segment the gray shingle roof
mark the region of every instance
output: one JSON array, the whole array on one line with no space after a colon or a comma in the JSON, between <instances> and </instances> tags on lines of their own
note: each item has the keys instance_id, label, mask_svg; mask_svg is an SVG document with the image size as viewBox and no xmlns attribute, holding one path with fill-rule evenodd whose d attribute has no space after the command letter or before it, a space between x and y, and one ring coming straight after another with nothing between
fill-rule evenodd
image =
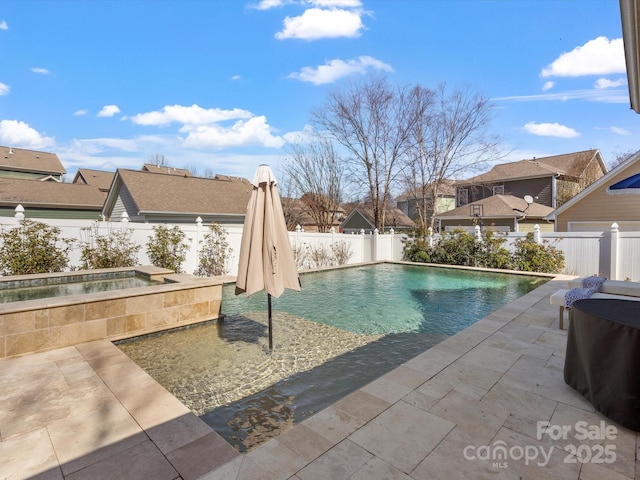
<instances>
[{"instance_id":1,"label":"gray shingle roof","mask_svg":"<svg viewBox=\"0 0 640 480\"><path fill-rule=\"evenodd\" d=\"M489 172L458 182L458 185L481 184L514 179L547 176L551 176L555 174L559 174L575 178L579 178L584 170L587 166L599 152L597 149L584 151L547 157L543 157L530 160L522 160L505 164L495 165Z\"/></svg>"},{"instance_id":2,"label":"gray shingle roof","mask_svg":"<svg viewBox=\"0 0 640 480\"><path fill-rule=\"evenodd\" d=\"M208 178L162 174L122 169L118 169L117 174L125 187L131 195L140 213L155 213L159 212L172 213L225 214L245 214L247 206L253 187L247 179L234 177Z\"/></svg>"},{"instance_id":3,"label":"gray shingle roof","mask_svg":"<svg viewBox=\"0 0 640 480\"><path fill-rule=\"evenodd\" d=\"M494 195L451 210L438 215L437 218L471 218L472 205L482 205L482 213L483 217L518 217L523 214L513 209L517 209L523 212L527 207L527 203L524 199L510 195ZM526 211L526 216L529 217L541 218L551 213L554 209L550 207L536 203L532 203Z\"/></svg>"},{"instance_id":4,"label":"gray shingle roof","mask_svg":"<svg viewBox=\"0 0 640 480\"><path fill-rule=\"evenodd\" d=\"M31 207L88 209L101 210L105 197L105 193L100 191L97 187L88 185L22 179L6 178L0 177L0 206L16 206L21 203L24 208Z\"/></svg>"},{"instance_id":5,"label":"gray shingle roof","mask_svg":"<svg viewBox=\"0 0 640 480\"><path fill-rule=\"evenodd\" d=\"M81 183L94 186L104 191L108 191L115 175L115 172L111 172L107 171L79 168L74 178L73 183Z\"/></svg>"},{"instance_id":6,"label":"gray shingle roof","mask_svg":"<svg viewBox=\"0 0 640 480\"><path fill-rule=\"evenodd\" d=\"M0 146L0 169L5 170L61 175L66 172L62 164L56 154L10 147Z\"/></svg>"},{"instance_id":7,"label":"gray shingle roof","mask_svg":"<svg viewBox=\"0 0 640 480\"><path fill-rule=\"evenodd\" d=\"M148 163L144 163L141 170L146 172L155 173L160 173L172 175L185 176L192 176L191 172L187 169L177 168L169 166L162 166Z\"/></svg>"}]
</instances>

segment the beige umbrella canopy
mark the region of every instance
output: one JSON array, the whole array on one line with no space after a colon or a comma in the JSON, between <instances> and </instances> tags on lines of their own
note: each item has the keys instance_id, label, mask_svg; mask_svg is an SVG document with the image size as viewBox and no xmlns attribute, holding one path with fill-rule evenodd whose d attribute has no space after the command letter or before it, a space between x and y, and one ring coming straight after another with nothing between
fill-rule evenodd
<instances>
[{"instance_id":1,"label":"beige umbrella canopy","mask_svg":"<svg viewBox=\"0 0 640 480\"><path fill-rule=\"evenodd\" d=\"M275 177L269 166L260 164L252 182L254 188L248 204L243 229L235 294L244 293L248 296L265 289L268 295L269 347L272 350L272 329L271 296L279 297L286 288L300 291L300 283L289 239Z\"/></svg>"}]
</instances>

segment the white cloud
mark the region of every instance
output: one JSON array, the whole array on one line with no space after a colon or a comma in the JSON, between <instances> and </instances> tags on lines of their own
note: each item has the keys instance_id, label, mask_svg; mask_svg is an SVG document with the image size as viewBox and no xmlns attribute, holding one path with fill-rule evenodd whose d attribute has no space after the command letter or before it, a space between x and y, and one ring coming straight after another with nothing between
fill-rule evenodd
<instances>
[{"instance_id":1,"label":"white cloud","mask_svg":"<svg viewBox=\"0 0 640 480\"><path fill-rule=\"evenodd\" d=\"M32 72L37 74L46 75L50 74L50 72L48 69L36 67L31 68L31 70Z\"/></svg>"},{"instance_id":2,"label":"white cloud","mask_svg":"<svg viewBox=\"0 0 640 480\"><path fill-rule=\"evenodd\" d=\"M574 138L580 136L580 133L569 127L556 123L540 123L530 122L524 125L523 129L528 133L539 136L548 136L564 138Z\"/></svg>"},{"instance_id":3,"label":"white cloud","mask_svg":"<svg viewBox=\"0 0 640 480\"><path fill-rule=\"evenodd\" d=\"M542 88L543 91L547 91L554 87L554 82L552 81L548 81L546 82L545 82Z\"/></svg>"},{"instance_id":4,"label":"white cloud","mask_svg":"<svg viewBox=\"0 0 640 480\"><path fill-rule=\"evenodd\" d=\"M553 76L570 77L589 75L605 75L626 72L626 68L623 43L622 37L610 40L606 37L601 36L575 48L571 51L562 53L559 57L541 71L541 76L545 78Z\"/></svg>"},{"instance_id":5,"label":"white cloud","mask_svg":"<svg viewBox=\"0 0 640 480\"><path fill-rule=\"evenodd\" d=\"M115 114L120 113L120 108L116 105L105 105L102 109L97 115L99 117L113 117Z\"/></svg>"},{"instance_id":6,"label":"white cloud","mask_svg":"<svg viewBox=\"0 0 640 480\"><path fill-rule=\"evenodd\" d=\"M250 5L248 7L260 10L268 10L272 8L276 8L284 6L286 4L291 3L291 1L283 0L262 0L256 4Z\"/></svg>"},{"instance_id":7,"label":"white cloud","mask_svg":"<svg viewBox=\"0 0 640 480\"><path fill-rule=\"evenodd\" d=\"M225 110L216 108L210 109L205 109L196 104L189 106L174 105L163 107L162 111L154 111L135 115L130 119L136 124L150 126L154 125L157 126L167 125L175 122L190 125L201 125L228 120L245 119L251 118L253 115L248 111L236 108L232 110Z\"/></svg>"},{"instance_id":8,"label":"white cloud","mask_svg":"<svg viewBox=\"0 0 640 480\"><path fill-rule=\"evenodd\" d=\"M291 73L287 78L293 78L305 82L309 82L317 85L331 83L348 76L359 74L365 74L371 70L380 70L392 72L393 68L389 65L381 61L369 56L361 56L357 58L349 60L334 59L325 64L315 68L311 67L303 67L300 72Z\"/></svg>"},{"instance_id":9,"label":"white cloud","mask_svg":"<svg viewBox=\"0 0 640 480\"><path fill-rule=\"evenodd\" d=\"M309 143L317 138L317 134L312 126L307 124L303 128L301 131L295 131L284 133L283 138L289 143Z\"/></svg>"},{"instance_id":10,"label":"white cloud","mask_svg":"<svg viewBox=\"0 0 640 480\"><path fill-rule=\"evenodd\" d=\"M613 89L584 89L580 90L573 90L562 92L531 95L496 97L491 100L496 101L558 101L583 100L607 103L629 103L629 98L628 93Z\"/></svg>"},{"instance_id":11,"label":"white cloud","mask_svg":"<svg viewBox=\"0 0 640 480\"><path fill-rule=\"evenodd\" d=\"M309 0L309 3L315 6L322 7L354 8L357 8L362 6L361 0Z\"/></svg>"},{"instance_id":12,"label":"white cloud","mask_svg":"<svg viewBox=\"0 0 640 480\"><path fill-rule=\"evenodd\" d=\"M594 88L598 89L615 88L626 84L626 79L622 78L615 80L611 80L604 78L600 78L594 83Z\"/></svg>"},{"instance_id":13,"label":"white cloud","mask_svg":"<svg viewBox=\"0 0 640 480\"><path fill-rule=\"evenodd\" d=\"M275 38L282 40L292 38L307 40L315 40L323 38L355 37L359 37L364 26L361 20L361 13L358 11L351 11L340 9L326 9L312 8L304 11L302 15L297 17L286 17L283 22L284 27L282 31L275 34Z\"/></svg>"},{"instance_id":14,"label":"white cloud","mask_svg":"<svg viewBox=\"0 0 640 480\"><path fill-rule=\"evenodd\" d=\"M231 78L232 80L237 81L241 79L242 77L239 75L233 75Z\"/></svg>"},{"instance_id":15,"label":"white cloud","mask_svg":"<svg viewBox=\"0 0 640 480\"><path fill-rule=\"evenodd\" d=\"M54 139L41 134L24 122L15 120L0 120L0 144L26 148L43 148L54 144Z\"/></svg>"},{"instance_id":16,"label":"white cloud","mask_svg":"<svg viewBox=\"0 0 640 480\"><path fill-rule=\"evenodd\" d=\"M76 111L72 114L75 116L83 116L87 114L88 112L89 111L85 109L81 109Z\"/></svg>"},{"instance_id":17,"label":"white cloud","mask_svg":"<svg viewBox=\"0 0 640 480\"><path fill-rule=\"evenodd\" d=\"M631 135L631 132L623 128L615 126L612 126L608 129L614 134L626 136Z\"/></svg>"},{"instance_id":18,"label":"white cloud","mask_svg":"<svg viewBox=\"0 0 640 480\"><path fill-rule=\"evenodd\" d=\"M240 120L230 127L225 127L218 125L208 125L186 126L181 129L181 132L187 132L188 134L184 144L186 147L199 148L223 148L230 147L249 146L253 145L276 148L282 147L285 142L281 137L272 135L269 127L264 116L256 116L246 121Z\"/></svg>"},{"instance_id":19,"label":"white cloud","mask_svg":"<svg viewBox=\"0 0 640 480\"><path fill-rule=\"evenodd\" d=\"M8 30L8 25L6 21L4 20L3 19L0 23L0 30Z\"/></svg>"},{"instance_id":20,"label":"white cloud","mask_svg":"<svg viewBox=\"0 0 640 480\"><path fill-rule=\"evenodd\" d=\"M0 82L0 96L9 94L10 88L9 86L5 84Z\"/></svg>"}]
</instances>

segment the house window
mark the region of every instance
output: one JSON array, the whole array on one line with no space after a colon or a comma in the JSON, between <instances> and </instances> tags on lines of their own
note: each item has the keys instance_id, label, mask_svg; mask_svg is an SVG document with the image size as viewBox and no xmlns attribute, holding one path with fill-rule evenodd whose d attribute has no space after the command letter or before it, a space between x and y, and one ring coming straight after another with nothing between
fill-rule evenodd
<instances>
[{"instance_id":1,"label":"house window","mask_svg":"<svg viewBox=\"0 0 640 480\"><path fill-rule=\"evenodd\" d=\"M625 193L640 193L640 173L631 176L612 185L608 187L607 191L610 193L620 194Z\"/></svg>"},{"instance_id":2,"label":"house window","mask_svg":"<svg viewBox=\"0 0 640 480\"><path fill-rule=\"evenodd\" d=\"M470 205L471 209L471 216L474 217L482 217L483 215L483 205L481 204L477 204L475 205Z\"/></svg>"},{"instance_id":3,"label":"house window","mask_svg":"<svg viewBox=\"0 0 640 480\"><path fill-rule=\"evenodd\" d=\"M469 194L468 189L458 189L457 192L457 200L458 206L462 206L468 204L469 202Z\"/></svg>"},{"instance_id":4,"label":"house window","mask_svg":"<svg viewBox=\"0 0 640 480\"><path fill-rule=\"evenodd\" d=\"M498 185L500 186L493 186L493 195L504 195L504 186L502 185Z\"/></svg>"}]
</instances>

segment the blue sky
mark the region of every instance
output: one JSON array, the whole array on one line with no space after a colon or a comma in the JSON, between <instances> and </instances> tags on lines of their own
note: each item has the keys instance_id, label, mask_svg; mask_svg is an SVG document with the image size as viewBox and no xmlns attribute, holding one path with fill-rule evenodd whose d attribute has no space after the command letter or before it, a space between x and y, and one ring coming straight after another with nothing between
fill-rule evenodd
<instances>
[{"instance_id":1,"label":"blue sky","mask_svg":"<svg viewBox=\"0 0 640 480\"><path fill-rule=\"evenodd\" d=\"M258 164L268 163L277 171L285 144L307 128L310 110L323 104L327 91L374 73L384 73L393 85L419 84L432 88L445 81L450 88L466 85L492 99L495 106L491 131L501 136L510 161L598 148L607 163L619 152L639 149L640 116L630 110L618 0L269 0L61 1L11 0L0 3L0 145L56 152L72 178L78 167L112 170L119 167L139 169L154 154L164 155L171 165L251 178Z\"/></svg>"}]
</instances>

